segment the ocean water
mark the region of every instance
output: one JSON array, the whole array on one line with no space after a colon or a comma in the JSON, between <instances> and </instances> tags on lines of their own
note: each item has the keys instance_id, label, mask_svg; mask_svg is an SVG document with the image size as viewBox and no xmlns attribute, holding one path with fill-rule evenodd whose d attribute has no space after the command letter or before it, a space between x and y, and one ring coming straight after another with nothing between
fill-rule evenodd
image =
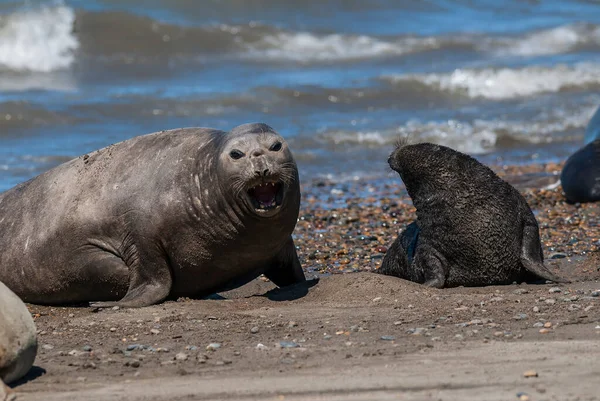
<instances>
[{"instance_id":1,"label":"ocean water","mask_svg":"<svg viewBox=\"0 0 600 401\"><path fill-rule=\"evenodd\" d=\"M36 1L0 0L0 192L80 154L141 134L183 126L206 126L227 130L242 123L260 121L271 125L289 140L304 178L323 177L342 180L389 175L386 159L398 137L408 137L410 141L433 141L467 152L488 163L523 164L562 160L582 145L587 123L600 103L600 4L590 0L449 1L445 0L289 0L86 0Z\"/></svg>"}]
</instances>

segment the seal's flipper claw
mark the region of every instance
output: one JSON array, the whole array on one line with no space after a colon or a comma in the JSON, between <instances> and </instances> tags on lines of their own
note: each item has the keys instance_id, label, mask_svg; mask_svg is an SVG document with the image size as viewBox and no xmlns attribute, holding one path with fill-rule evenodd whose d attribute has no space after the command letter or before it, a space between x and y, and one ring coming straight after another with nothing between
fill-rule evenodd
<instances>
[{"instance_id":1,"label":"seal's flipper claw","mask_svg":"<svg viewBox=\"0 0 600 401\"><path fill-rule=\"evenodd\" d=\"M16 401L17 397L15 393L7 386L6 386L2 380L1 378L0 381L0 401Z\"/></svg>"},{"instance_id":2,"label":"seal's flipper claw","mask_svg":"<svg viewBox=\"0 0 600 401\"><path fill-rule=\"evenodd\" d=\"M89 305L90 307L95 308L109 308L117 306L119 306L117 301L108 301L106 302L90 302Z\"/></svg>"},{"instance_id":3,"label":"seal's flipper claw","mask_svg":"<svg viewBox=\"0 0 600 401\"><path fill-rule=\"evenodd\" d=\"M276 257L269 268L264 273L264 275L275 284L280 287L286 286L306 281L304 273L298 258L295 246L292 238L290 237L288 241Z\"/></svg>"}]
</instances>

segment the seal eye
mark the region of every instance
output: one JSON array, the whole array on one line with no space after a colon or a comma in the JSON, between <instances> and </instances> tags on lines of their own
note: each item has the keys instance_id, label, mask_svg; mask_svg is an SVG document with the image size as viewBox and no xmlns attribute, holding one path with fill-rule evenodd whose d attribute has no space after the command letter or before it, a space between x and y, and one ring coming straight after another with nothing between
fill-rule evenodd
<instances>
[{"instance_id":1,"label":"seal eye","mask_svg":"<svg viewBox=\"0 0 600 401\"><path fill-rule=\"evenodd\" d=\"M268 149L271 151L276 151L274 152L280 151L282 147L282 143L278 141L271 145L272 146Z\"/></svg>"},{"instance_id":2,"label":"seal eye","mask_svg":"<svg viewBox=\"0 0 600 401\"><path fill-rule=\"evenodd\" d=\"M244 153L238 150L235 149L231 151L229 155L230 155L231 158L237 160L243 157L244 155Z\"/></svg>"}]
</instances>

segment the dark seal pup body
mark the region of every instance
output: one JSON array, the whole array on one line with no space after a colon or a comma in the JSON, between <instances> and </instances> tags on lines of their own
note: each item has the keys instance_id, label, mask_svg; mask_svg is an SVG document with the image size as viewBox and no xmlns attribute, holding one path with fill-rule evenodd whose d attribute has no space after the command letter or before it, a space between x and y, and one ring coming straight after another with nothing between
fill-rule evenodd
<instances>
[{"instance_id":1,"label":"dark seal pup body","mask_svg":"<svg viewBox=\"0 0 600 401\"><path fill-rule=\"evenodd\" d=\"M544 267L537 221L525 200L516 189L495 175L493 171L469 156L446 147L427 143L412 145L399 145L388 160L390 167L399 173L416 208L417 220L409 225L390 247L378 272L435 287L476 286L506 284L543 278L555 281L562 281Z\"/></svg>"},{"instance_id":2,"label":"dark seal pup body","mask_svg":"<svg viewBox=\"0 0 600 401\"><path fill-rule=\"evenodd\" d=\"M568 158L561 173L561 184L566 197L569 202L574 203L594 202L600 200L600 139L597 139L577 151Z\"/></svg>"},{"instance_id":3,"label":"dark seal pup body","mask_svg":"<svg viewBox=\"0 0 600 401\"><path fill-rule=\"evenodd\" d=\"M590 120L586 129L584 141L587 144L582 148L578 150L568 158L561 173L561 184L568 202L575 203L594 202L600 200L600 106Z\"/></svg>"},{"instance_id":4,"label":"dark seal pup body","mask_svg":"<svg viewBox=\"0 0 600 401\"><path fill-rule=\"evenodd\" d=\"M136 137L67 162L0 195L0 279L27 303L60 304L94 301L106 301L92 305L138 307L160 302L168 297L200 297L245 283L263 273L277 285L284 286L305 280L291 235L298 217L300 196L297 168L287 144L273 129L264 124L245 124L228 133L206 128L184 128Z\"/></svg>"}]
</instances>

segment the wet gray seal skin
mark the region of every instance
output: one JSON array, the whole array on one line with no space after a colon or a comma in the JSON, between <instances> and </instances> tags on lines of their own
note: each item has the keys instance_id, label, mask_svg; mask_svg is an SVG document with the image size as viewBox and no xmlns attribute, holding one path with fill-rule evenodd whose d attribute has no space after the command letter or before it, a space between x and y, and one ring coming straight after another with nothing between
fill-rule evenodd
<instances>
[{"instance_id":1,"label":"wet gray seal skin","mask_svg":"<svg viewBox=\"0 0 600 401\"><path fill-rule=\"evenodd\" d=\"M574 203L595 202L600 200L600 139L597 139L577 151L568 158L561 173L561 184L566 197L569 202Z\"/></svg>"},{"instance_id":2,"label":"wet gray seal skin","mask_svg":"<svg viewBox=\"0 0 600 401\"><path fill-rule=\"evenodd\" d=\"M494 174L494 172L471 157L446 147L427 143L411 145L399 144L388 160L390 167L399 173L416 208L417 217L395 241L386 254L378 273L395 276L434 287L479 286L503 284L544 279L560 282L564 281L550 272L543 264L543 256L537 221L525 200L517 190Z\"/></svg>"},{"instance_id":3,"label":"wet gray seal skin","mask_svg":"<svg viewBox=\"0 0 600 401\"><path fill-rule=\"evenodd\" d=\"M23 377L31 369L37 353L37 331L31 314L23 302L10 289L0 282L0 401L7 397L3 392L7 390L3 383L11 383Z\"/></svg>"},{"instance_id":4,"label":"wet gray seal skin","mask_svg":"<svg viewBox=\"0 0 600 401\"><path fill-rule=\"evenodd\" d=\"M141 307L179 296L200 297L245 283L263 273L279 287L305 280L291 235L297 221L300 199L298 172L291 152L285 140L266 124L247 124L235 128L229 133L207 128L184 128L136 137L67 162L0 195L0 279L26 302L41 304L59 304L93 302L92 306Z\"/></svg>"}]
</instances>

